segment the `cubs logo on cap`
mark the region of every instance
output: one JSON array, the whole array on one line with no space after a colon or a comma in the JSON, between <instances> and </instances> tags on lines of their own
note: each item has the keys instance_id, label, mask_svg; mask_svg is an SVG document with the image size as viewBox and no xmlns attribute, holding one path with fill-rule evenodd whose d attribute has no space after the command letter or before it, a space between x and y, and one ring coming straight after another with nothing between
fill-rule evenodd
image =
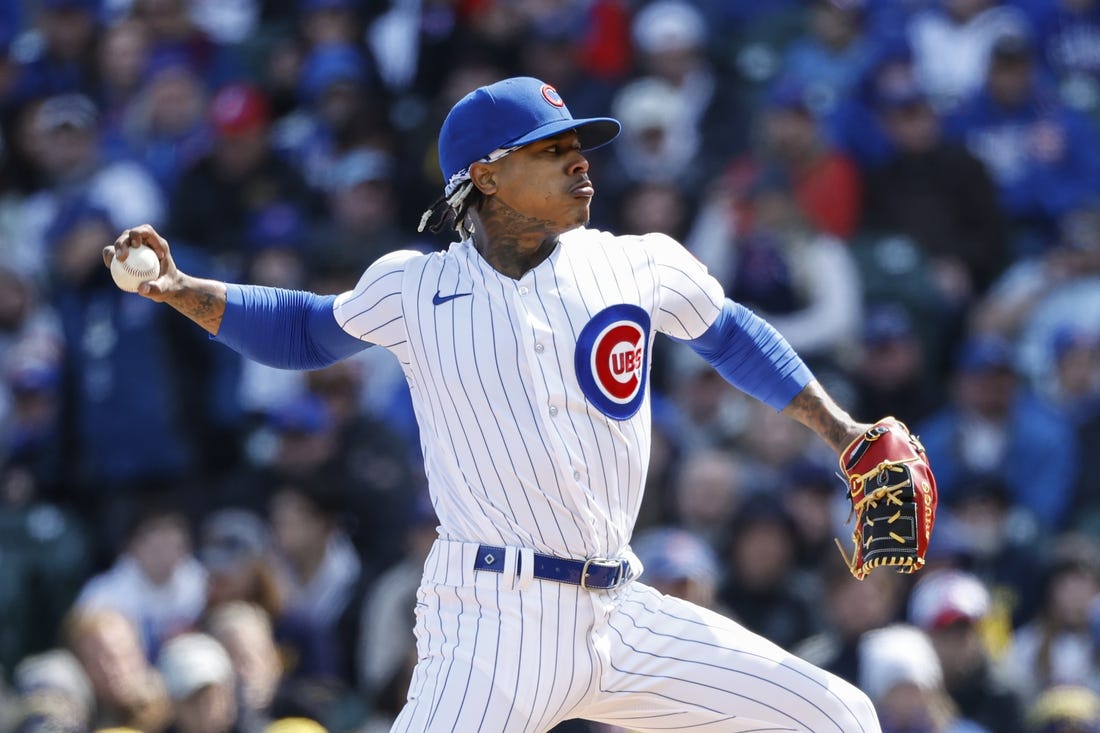
<instances>
[{"instance_id":1,"label":"cubs logo on cap","mask_svg":"<svg viewBox=\"0 0 1100 733\"><path fill-rule=\"evenodd\" d=\"M637 413L644 399L648 365L648 345L650 330L650 319L648 313L638 306L621 304L608 307L595 315L585 326L579 335L575 355L575 369L579 384L587 399L605 415L617 420L625 420Z\"/></svg>"},{"instance_id":2,"label":"cubs logo on cap","mask_svg":"<svg viewBox=\"0 0 1100 733\"><path fill-rule=\"evenodd\" d=\"M544 99L552 105L559 108L564 107L564 101L554 87L548 84L543 84L541 88L541 92Z\"/></svg>"}]
</instances>

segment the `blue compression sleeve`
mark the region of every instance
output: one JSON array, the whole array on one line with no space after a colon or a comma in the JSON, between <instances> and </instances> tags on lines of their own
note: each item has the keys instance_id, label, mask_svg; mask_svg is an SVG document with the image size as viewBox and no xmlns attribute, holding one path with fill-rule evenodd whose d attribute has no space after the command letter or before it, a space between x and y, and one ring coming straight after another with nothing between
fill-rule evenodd
<instances>
[{"instance_id":1,"label":"blue compression sleeve","mask_svg":"<svg viewBox=\"0 0 1100 733\"><path fill-rule=\"evenodd\" d=\"M769 324L746 307L727 299L721 312L705 333L695 339L684 342L716 369L727 381L739 389L780 411L813 379L812 373L783 337Z\"/></svg>"},{"instance_id":2,"label":"blue compression sleeve","mask_svg":"<svg viewBox=\"0 0 1100 733\"><path fill-rule=\"evenodd\" d=\"M218 334L212 338L253 360L279 369L317 369L326 367L371 345L348 334L338 324L333 313L334 296L321 296L308 292L249 285L229 284L225 312Z\"/></svg>"}]
</instances>

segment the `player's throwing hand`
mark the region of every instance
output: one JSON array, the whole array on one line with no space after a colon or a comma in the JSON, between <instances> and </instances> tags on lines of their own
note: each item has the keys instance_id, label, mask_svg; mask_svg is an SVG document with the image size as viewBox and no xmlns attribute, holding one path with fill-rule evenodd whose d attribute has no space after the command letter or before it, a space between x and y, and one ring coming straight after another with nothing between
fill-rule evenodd
<instances>
[{"instance_id":1,"label":"player's throwing hand","mask_svg":"<svg viewBox=\"0 0 1100 733\"><path fill-rule=\"evenodd\" d=\"M177 289L179 274L170 252L168 242L153 229L152 225L144 224L123 231L113 244L103 248L102 253L105 266L110 268L113 260L125 261L131 250L143 245L154 251L161 263L159 276L140 285L136 292L157 302L163 302Z\"/></svg>"}]
</instances>

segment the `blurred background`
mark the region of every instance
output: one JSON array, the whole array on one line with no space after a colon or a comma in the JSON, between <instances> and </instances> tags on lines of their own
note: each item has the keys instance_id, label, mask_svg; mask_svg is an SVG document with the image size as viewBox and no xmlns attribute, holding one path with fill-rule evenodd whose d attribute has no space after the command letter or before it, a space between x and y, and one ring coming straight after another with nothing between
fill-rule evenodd
<instances>
[{"instance_id":1,"label":"blurred background","mask_svg":"<svg viewBox=\"0 0 1100 733\"><path fill-rule=\"evenodd\" d=\"M804 657L862 686L876 702L887 733L1097 733L1100 725L1100 473L1086 467L1100 440L1100 0L3 0L0 20L0 731L385 732L401 704L414 658L412 600L434 525L407 388L395 360L380 348L316 373L283 372L244 362L171 310L114 289L99 253L125 227L149 221L169 238L182 268L198 275L334 294L352 287L367 264L392 249L440 250L447 240L415 233L420 214L441 192L435 136L448 107L476 86L521 73L555 84L575 116L616 115L625 125L619 140L589 156L597 191L592 226L624 233L664 232L684 242L737 299L772 321L842 404L863 421L893 413L922 436L940 484L941 507L927 568L913 578L880 572L856 583L831 543L851 531L834 457L812 433L737 393L689 350L658 340L652 369L654 449L636 541L650 584L720 610ZM607 729L569 721L557 730L590 733Z\"/></svg>"}]
</instances>

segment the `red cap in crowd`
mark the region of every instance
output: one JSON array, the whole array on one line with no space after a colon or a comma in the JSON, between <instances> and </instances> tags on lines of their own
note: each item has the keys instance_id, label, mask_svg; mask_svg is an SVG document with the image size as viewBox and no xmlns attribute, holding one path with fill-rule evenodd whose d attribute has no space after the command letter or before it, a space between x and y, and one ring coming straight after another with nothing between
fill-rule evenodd
<instances>
[{"instance_id":1,"label":"red cap in crowd","mask_svg":"<svg viewBox=\"0 0 1100 733\"><path fill-rule=\"evenodd\" d=\"M265 95L256 87L246 84L231 84L219 90L211 101L211 117L214 128L218 135L229 136L246 134L268 125L270 114L269 104Z\"/></svg>"}]
</instances>

